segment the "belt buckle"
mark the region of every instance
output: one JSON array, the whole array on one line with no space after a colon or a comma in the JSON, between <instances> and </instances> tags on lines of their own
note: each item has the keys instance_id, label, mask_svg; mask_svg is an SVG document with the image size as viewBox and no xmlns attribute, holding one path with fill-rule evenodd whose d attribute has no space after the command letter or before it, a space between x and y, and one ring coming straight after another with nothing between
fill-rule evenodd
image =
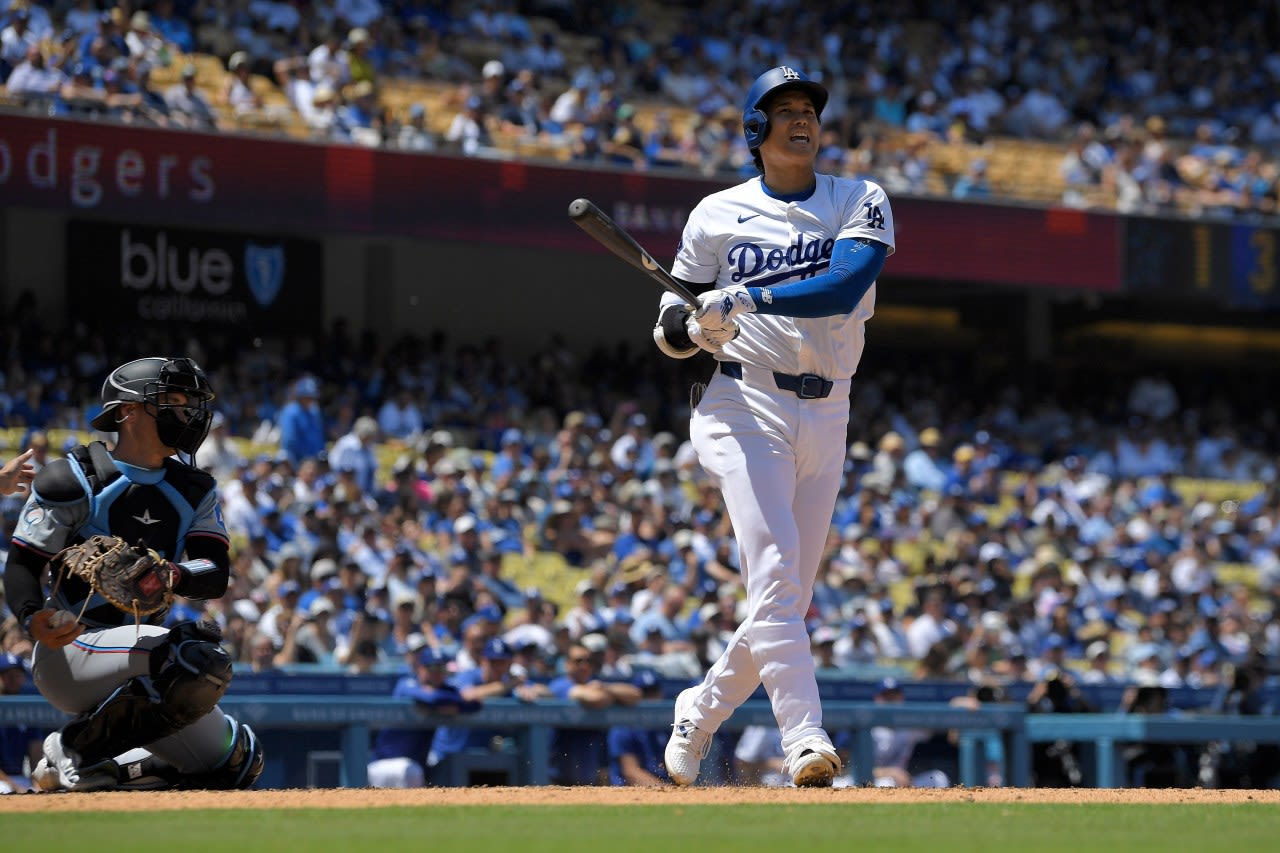
<instances>
[{"instance_id":1,"label":"belt buckle","mask_svg":"<svg viewBox=\"0 0 1280 853\"><path fill-rule=\"evenodd\" d=\"M799 376L799 383L795 392L797 397L801 399L819 399L826 396L826 381L821 376L806 373Z\"/></svg>"}]
</instances>

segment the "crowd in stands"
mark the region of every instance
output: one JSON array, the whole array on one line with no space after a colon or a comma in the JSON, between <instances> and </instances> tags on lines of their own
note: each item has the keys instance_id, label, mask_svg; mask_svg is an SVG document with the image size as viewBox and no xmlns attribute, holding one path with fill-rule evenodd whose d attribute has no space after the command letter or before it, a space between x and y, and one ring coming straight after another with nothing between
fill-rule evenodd
<instances>
[{"instance_id":1,"label":"crowd in stands","mask_svg":"<svg viewBox=\"0 0 1280 853\"><path fill-rule=\"evenodd\" d=\"M395 667L424 644L466 657L468 646L498 634L553 655L589 637L619 674L643 667L674 677L698 674L733 627L741 591L732 531L686 440L680 390L695 366L665 364L648 353L583 356L553 343L531 360L512 361L494 344L451 347L441 335L382 344L345 335L339 325L316 349L291 353L195 347L218 392L216 422L196 461L218 477L235 549L235 586L209 613L223 623L238 660L255 665L282 665L305 661L354 670ZM951 380L954 367L872 371L857 380L846 474L811 612L811 628L831 643L832 666L893 660L923 679L1034 679L1047 667L1103 659L1082 677L1214 685L1225 665L1280 656L1280 558L1279 434L1273 411L1233 404L1232 389L1150 375L1081 376L1056 392L1014 379L970 373L968 386ZM88 433L100 377L113 359L103 341L69 334L58 347L46 342L6 363L0 416L42 464ZM549 557L564 580L554 596L514 584L510 567ZM23 642L10 631L4 651Z\"/></svg>"},{"instance_id":2,"label":"crowd in stands","mask_svg":"<svg viewBox=\"0 0 1280 853\"><path fill-rule=\"evenodd\" d=\"M10 100L31 102L55 115L98 115L144 124L202 129L298 126L311 138L410 150L553 157L629 169L685 169L730 179L754 169L740 131L741 97L760 70L783 63L806 70L829 87L820 171L877 178L891 192L969 198L1018 196L1134 212L1186 211L1200 215L1275 215L1280 174L1280 15L1271 4L1199 6L1156 0L1144 2L860 2L808 7L793 0L760 4L624 2L570 4L541 0L489 0L475 5L429 0L336 0L299 5L265 0L157 0L145 2L7 0L0 16L0 79ZM445 94L433 102L392 97L404 80L439 84ZM1036 157L991 167L1014 142L1040 142ZM1047 156L1054 162L1048 176L1034 165ZM192 57L217 58L202 69Z\"/></svg>"},{"instance_id":3,"label":"crowd in stands","mask_svg":"<svg viewBox=\"0 0 1280 853\"><path fill-rule=\"evenodd\" d=\"M213 618L244 671L277 672L299 666L354 673L418 672L427 681L480 667L487 650L510 661L499 695L581 697L600 685L698 677L735 629L743 598L733 532L686 439L685 388L708 367L624 350L583 354L554 341L530 358L510 359L496 342L455 346L441 334L386 342L351 336L340 323L316 341L243 349L226 339L176 343L161 333L135 343L150 352L178 346L206 366L217 395L214 425L195 462L218 477L233 548L233 587L218 602L181 602L169 618ZM1076 369L1065 376L990 374L959 357L909 370L873 363L856 380L846 474L809 616L814 655L829 674L890 665L902 678L1009 687L1069 675L1081 684L1226 688L1237 671L1270 672L1280 663L1280 428L1272 408L1219 375ZM37 467L88 436L102 374L129 354L80 328L59 332L6 326L0 422L16 438L5 458L29 446ZM29 656L30 644L3 605L2 653ZM592 657L575 693L571 655ZM22 503L10 497L0 505L9 530ZM542 588L519 583L536 564Z\"/></svg>"}]
</instances>

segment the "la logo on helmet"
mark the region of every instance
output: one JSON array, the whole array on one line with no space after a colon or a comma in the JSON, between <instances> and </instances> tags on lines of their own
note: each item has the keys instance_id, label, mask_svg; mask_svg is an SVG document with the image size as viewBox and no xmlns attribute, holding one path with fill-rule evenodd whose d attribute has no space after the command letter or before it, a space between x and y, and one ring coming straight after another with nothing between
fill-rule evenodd
<instances>
[{"instance_id":1,"label":"la logo on helmet","mask_svg":"<svg viewBox=\"0 0 1280 853\"><path fill-rule=\"evenodd\" d=\"M790 67L784 65L781 69L785 80L797 80L801 79L801 75L796 71Z\"/></svg>"}]
</instances>

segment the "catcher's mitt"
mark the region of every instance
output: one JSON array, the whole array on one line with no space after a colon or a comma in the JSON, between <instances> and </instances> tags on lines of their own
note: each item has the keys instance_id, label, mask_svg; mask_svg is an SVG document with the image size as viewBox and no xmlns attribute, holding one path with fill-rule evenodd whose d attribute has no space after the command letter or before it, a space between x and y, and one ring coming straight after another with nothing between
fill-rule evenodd
<instances>
[{"instance_id":1,"label":"catcher's mitt","mask_svg":"<svg viewBox=\"0 0 1280 853\"><path fill-rule=\"evenodd\" d=\"M132 546L118 537L94 535L82 543L68 547L55 556L53 562L59 578L66 572L82 579L95 591L122 611L132 613L138 618L151 614L168 606L173 598L173 569L161 555L141 542Z\"/></svg>"}]
</instances>

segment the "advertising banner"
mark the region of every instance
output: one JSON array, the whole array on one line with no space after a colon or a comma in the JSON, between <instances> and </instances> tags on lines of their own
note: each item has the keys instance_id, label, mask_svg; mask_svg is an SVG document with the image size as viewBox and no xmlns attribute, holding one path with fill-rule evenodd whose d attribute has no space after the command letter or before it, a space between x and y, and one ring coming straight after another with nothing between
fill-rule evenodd
<instances>
[{"instance_id":1,"label":"advertising banner","mask_svg":"<svg viewBox=\"0 0 1280 853\"><path fill-rule=\"evenodd\" d=\"M590 198L662 261L671 259L689 209L705 195L733 181L495 159L416 154L261 137L189 133L23 116L6 116L0 123L0 204L52 208L112 218L300 234L359 233L600 253L606 251L569 222L566 207L577 197ZM897 253L886 269L889 277L1030 287L1112 291L1121 287L1121 217L1066 209L891 197L897 229Z\"/></svg>"},{"instance_id":2,"label":"advertising banner","mask_svg":"<svg viewBox=\"0 0 1280 853\"><path fill-rule=\"evenodd\" d=\"M72 220L67 223L67 273L68 303L76 318L92 316L109 325L125 328L151 324L234 330L243 333L304 332L322 325L321 245L314 241L261 233L227 233Z\"/></svg>"}]
</instances>

